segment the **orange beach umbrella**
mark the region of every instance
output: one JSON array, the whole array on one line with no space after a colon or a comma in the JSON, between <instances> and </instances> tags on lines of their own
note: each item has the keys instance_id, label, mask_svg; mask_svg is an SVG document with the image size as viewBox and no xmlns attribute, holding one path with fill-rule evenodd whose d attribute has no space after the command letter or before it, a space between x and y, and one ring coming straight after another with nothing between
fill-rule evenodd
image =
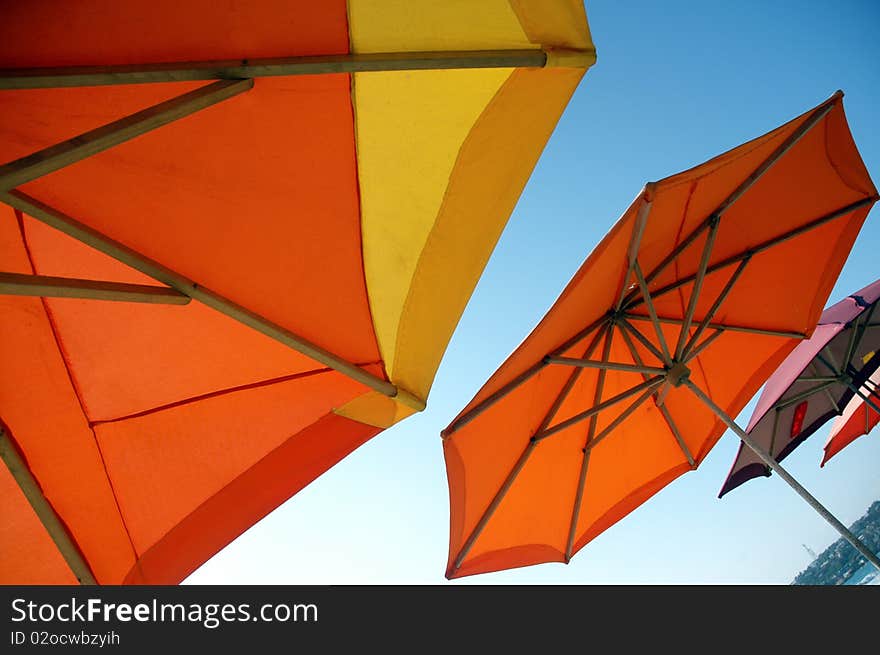
<instances>
[{"instance_id":1,"label":"orange beach umbrella","mask_svg":"<svg viewBox=\"0 0 880 655\"><path fill-rule=\"evenodd\" d=\"M771 132L692 169L647 185L577 272L547 315L444 431L443 440L450 492L449 578L553 561L566 562L580 549L680 475L698 467L728 426L747 442L749 438L732 420L796 344L810 335L877 192L852 141L838 92L825 103ZM789 475L780 476L818 505Z\"/></svg>"},{"instance_id":2,"label":"orange beach umbrella","mask_svg":"<svg viewBox=\"0 0 880 655\"><path fill-rule=\"evenodd\" d=\"M869 433L880 421L880 368L863 384L858 393L854 395L841 414L832 424L829 435L823 448L823 456L820 466L824 467L829 460L858 438Z\"/></svg>"},{"instance_id":3,"label":"orange beach umbrella","mask_svg":"<svg viewBox=\"0 0 880 655\"><path fill-rule=\"evenodd\" d=\"M595 55L581 0L515 0L371 2L366 0L169 1L37 1L5 5L0 61L0 210L0 360L0 455L0 582L176 583L251 525L379 431L423 408L439 361L492 248L561 113Z\"/></svg>"}]
</instances>

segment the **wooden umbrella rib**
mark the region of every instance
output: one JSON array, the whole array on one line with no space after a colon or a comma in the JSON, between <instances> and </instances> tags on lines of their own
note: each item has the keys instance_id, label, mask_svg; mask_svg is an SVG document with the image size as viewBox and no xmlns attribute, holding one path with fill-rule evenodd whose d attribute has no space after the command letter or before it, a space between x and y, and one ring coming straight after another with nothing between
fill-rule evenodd
<instances>
[{"instance_id":1,"label":"wooden umbrella rib","mask_svg":"<svg viewBox=\"0 0 880 655\"><path fill-rule=\"evenodd\" d=\"M701 234L709 228L709 220L704 221L670 252L645 278L646 285L650 285L664 270L688 248L694 243ZM633 303L639 304L637 300L639 295L640 289L633 289L624 299L622 305L624 307L634 306Z\"/></svg>"},{"instance_id":2,"label":"wooden umbrella rib","mask_svg":"<svg viewBox=\"0 0 880 655\"><path fill-rule=\"evenodd\" d=\"M515 377L451 423L441 434L442 438L449 438L455 432L476 418L510 393L533 377L548 365L545 357L540 360ZM584 339L594 331L607 324L609 320L609 315L604 315L598 319L554 350L550 355L562 354L578 342Z\"/></svg>"},{"instance_id":3,"label":"wooden umbrella rib","mask_svg":"<svg viewBox=\"0 0 880 655\"><path fill-rule=\"evenodd\" d=\"M536 434L534 438L539 441L546 439L555 434L589 418L611 407L620 402L638 394L645 390L646 388L655 386L664 381L665 376L655 376L650 378L646 381L632 387L602 402L559 423L547 428L540 433Z\"/></svg>"},{"instance_id":4,"label":"wooden umbrella rib","mask_svg":"<svg viewBox=\"0 0 880 655\"><path fill-rule=\"evenodd\" d=\"M617 303L616 302L615 311L619 311L625 299L627 292L627 285L637 259L639 249L649 213L652 205L652 201L647 199L647 195L653 191L653 184L648 184L642 192L641 203L633 226L633 230L627 253L627 268L622 283Z\"/></svg>"},{"instance_id":5,"label":"wooden umbrella rib","mask_svg":"<svg viewBox=\"0 0 880 655\"><path fill-rule=\"evenodd\" d=\"M555 417L562 404L568 396L583 369L579 368L575 368L570 375L562 389L555 399L553 404L538 427L535 433L539 433L545 429ZM590 344L584 353L585 358L592 356L606 332L609 328L609 324L605 323L599 328Z\"/></svg>"},{"instance_id":6,"label":"wooden umbrella rib","mask_svg":"<svg viewBox=\"0 0 880 655\"><path fill-rule=\"evenodd\" d=\"M842 91L838 91L821 105L814 109L810 116L790 135L733 191L670 253L645 277L648 286L679 256L692 244L701 233L710 227L711 223L716 221L786 153L811 129L826 115L843 96ZM636 300L637 294L632 292L624 300L624 306L631 307ZM660 294L655 292L655 297Z\"/></svg>"},{"instance_id":7,"label":"wooden umbrella rib","mask_svg":"<svg viewBox=\"0 0 880 655\"><path fill-rule=\"evenodd\" d=\"M692 289L688 304L675 349L674 360L679 361L682 357L682 351L688 339L689 332L703 284L720 222L720 216L715 216L711 222Z\"/></svg>"},{"instance_id":8,"label":"wooden umbrella rib","mask_svg":"<svg viewBox=\"0 0 880 655\"><path fill-rule=\"evenodd\" d=\"M874 302L866 312L864 312L858 317L859 321L856 338L852 340L848 349L845 361L848 366L851 365L852 359L855 353L861 345L867 331L867 327L873 318L874 313L877 307L878 303Z\"/></svg>"},{"instance_id":9,"label":"wooden umbrella rib","mask_svg":"<svg viewBox=\"0 0 880 655\"><path fill-rule=\"evenodd\" d=\"M737 268L726 284L693 334L683 349L682 358L687 360L691 351L721 306L726 300L736 283L744 271L751 258L745 258L739 264Z\"/></svg>"},{"instance_id":10,"label":"wooden umbrella rib","mask_svg":"<svg viewBox=\"0 0 880 655\"><path fill-rule=\"evenodd\" d=\"M2 459L33 510L80 584L97 585L95 577L64 523L44 494L38 482L4 428L0 425L0 459Z\"/></svg>"},{"instance_id":11,"label":"wooden umbrella rib","mask_svg":"<svg viewBox=\"0 0 880 655\"><path fill-rule=\"evenodd\" d=\"M628 321L626 315L618 317L617 322L624 330L637 338L654 356L660 363L664 362L663 354L650 341L646 336ZM650 320L649 316L644 318Z\"/></svg>"},{"instance_id":12,"label":"wooden umbrella rib","mask_svg":"<svg viewBox=\"0 0 880 655\"><path fill-rule=\"evenodd\" d=\"M698 236L715 222L785 154L805 135L826 116L843 96L843 92L838 90L826 101L814 109L808 117L739 185L668 255L645 277L648 285L695 241ZM630 308L635 300L637 294L632 293L624 300L624 306ZM655 297L660 294L655 292Z\"/></svg>"},{"instance_id":13,"label":"wooden umbrella rib","mask_svg":"<svg viewBox=\"0 0 880 655\"><path fill-rule=\"evenodd\" d=\"M815 386L802 391L791 397L785 399L781 399L773 406L780 410L784 409L805 399L815 394L831 387L839 382L839 378L832 378L834 379L827 380Z\"/></svg>"},{"instance_id":14,"label":"wooden umbrella rib","mask_svg":"<svg viewBox=\"0 0 880 655\"><path fill-rule=\"evenodd\" d=\"M571 515L569 530L566 543L565 557L566 563L570 560L579 513L582 502L586 476L589 463L589 451L586 447L583 449L577 489ZM601 403L601 398L604 391L604 387L607 370L602 368L598 375L593 404L597 405ZM610 357L610 352L613 340L614 324L612 323L606 335L602 356L602 361L607 363ZM595 433L597 422L597 415L591 415L586 444L590 443Z\"/></svg>"},{"instance_id":15,"label":"wooden umbrella rib","mask_svg":"<svg viewBox=\"0 0 880 655\"><path fill-rule=\"evenodd\" d=\"M806 337L805 333L790 331L775 330L756 327L744 326L710 322L707 327L713 329L734 332L752 333L783 338L791 338L802 339ZM627 313L622 316L628 320L634 320L647 322L652 319L648 316L639 315L637 314ZM659 316L658 322L676 325L681 325L683 319Z\"/></svg>"},{"instance_id":16,"label":"wooden umbrella rib","mask_svg":"<svg viewBox=\"0 0 880 655\"><path fill-rule=\"evenodd\" d=\"M38 220L104 253L243 324L248 326L389 397L400 397L402 401L424 408L424 402L392 384L360 368L354 364L276 324L244 308L104 235L57 210L17 190L4 193L0 192L0 200Z\"/></svg>"},{"instance_id":17,"label":"wooden umbrella rib","mask_svg":"<svg viewBox=\"0 0 880 655\"><path fill-rule=\"evenodd\" d=\"M652 294L649 291L648 284L643 275L640 266L636 260L634 267L634 271L636 275L642 292L642 296L648 310L650 318L655 330L662 352L662 360L666 365L670 365L672 361L667 343L661 327L658 318L653 302Z\"/></svg>"},{"instance_id":18,"label":"wooden umbrella rib","mask_svg":"<svg viewBox=\"0 0 880 655\"><path fill-rule=\"evenodd\" d=\"M849 327L850 333L846 349L843 360L843 372L846 372L851 366L852 358L856 347L861 341L860 326L864 324L864 314L859 314ZM865 332L862 328L861 332Z\"/></svg>"},{"instance_id":19,"label":"wooden umbrella rib","mask_svg":"<svg viewBox=\"0 0 880 655\"><path fill-rule=\"evenodd\" d=\"M501 487L483 514L466 542L458 554L454 563L453 571L457 570L477 539L484 529L522 469L538 442L533 435L520 457L514 465ZM534 434L540 433L552 421L577 379L582 369L574 369ZM590 357L596 349L609 328L608 323L604 323L599 329L584 353L584 357Z\"/></svg>"},{"instance_id":20,"label":"wooden umbrella rib","mask_svg":"<svg viewBox=\"0 0 880 655\"><path fill-rule=\"evenodd\" d=\"M0 190L6 191L41 177L163 126L183 118L247 91L253 87L253 79L217 81L94 129L16 160L0 166Z\"/></svg>"},{"instance_id":21,"label":"wooden umbrella rib","mask_svg":"<svg viewBox=\"0 0 880 655\"><path fill-rule=\"evenodd\" d=\"M695 461L689 449L671 415L665 403L656 402L656 404L682 452L685 456L690 466L694 467ZM642 365L643 361L636 348L628 331L622 329L621 333L634 362ZM644 373L642 378L646 381L650 378ZM652 393L657 394L656 388Z\"/></svg>"},{"instance_id":22,"label":"wooden umbrella rib","mask_svg":"<svg viewBox=\"0 0 880 655\"><path fill-rule=\"evenodd\" d=\"M742 252L711 265L707 268L706 273L710 274L767 250L773 247L807 232L877 201L878 196L872 195L861 199L817 218L773 238L760 243ZM653 297L657 298L694 281L696 274L692 274L661 287L653 292ZM627 312L640 304L642 300L636 300L625 306Z\"/></svg>"},{"instance_id":23,"label":"wooden umbrella rib","mask_svg":"<svg viewBox=\"0 0 880 655\"><path fill-rule=\"evenodd\" d=\"M484 529L489 520L495 512L519 474L537 444L533 438L528 443L506 478L499 490L493 498L457 555L453 563L453 572L457 571L465 558Z\"/></svg>"},{"instance_id":24,"label":"wooden umbrella rib","mask_svg":"<svg viewBox=\"0 0 880 655\"><path fill-rule=\"evenodd\" d=\"M564 365L580 368L599 369L604 371L611 370L624 372L643 373L658 375L665 374L667 369L663 368L633 365L616 362L611 362L595 361L587 359L563 357L546 357L547 362L551 364Z\"/></svg>"},{"instance_id":25,"label":"wooden umbrella rib","mask_svg":"<svg viewBox=\"0 0 880 655\"><path fill-rule=\"evenodd\" d=\"M590 435L584 448L580 475L577 493L571 521L566 550L566 561L571 559L578 518L582 505L586 474L591 451L615 430L639 408L650 397L656 393L654 387L649 387L617 417L597 435ZM656 381L655 386L659 385L662 381ZM590 429L594 432L595 424Z\"/></svg>"},{"instance_id":26,"label":"wooden umbrella rib","mask_svg":"<svg viewBox=\"0 0 880 655\"><path fill-rule=\"evenodd\" d=\"M700 344L695 347L686 355L684 360L686 364L688 363L697 357L710 345L726 331L720 328L717 328L707 337Z\"/></svg>"},{"instance_id":27,"label":"wooden umbrella rib","mask_svg":"<svg viewBox=\"0 0 880 655\"><path fill-rule=\"evenodd\" d=\"M396 71L510 68L542 68L548 63L548 50L533 48L529 49L362 53L190 62L148 63L119 65L5 69L0 70L0 90L71 87L240 79L249 78ZM575 51L558 50L562 52L574 52L588 59L596 54L592 48Z\"/></svg>"},{"instance_id":28,"label":"wooden umbrella rib","mask_svg":"<svg viewBox=\"0 0 880 655\"><path fill-rule=\"evenodd\" d=\"M634 401L617 417L588 443L585 447L588 451L594 448L607 437L630 416L650 397L657 392L653 387L646 390ZM658 381L657 385L662 384Z\"/></svg>"},{"instance_id":29,"label":"wooden umbrella rib","mask_svg":"<svg viewBox=\"0 0 880 655\"><path fill-rule=\"evenodd\" d=\"M169 287L58 277L0 272L0 295L9 295L70 298L157 304L186 305L192 300L187 296Z\"/></svg>"}]
</instances>

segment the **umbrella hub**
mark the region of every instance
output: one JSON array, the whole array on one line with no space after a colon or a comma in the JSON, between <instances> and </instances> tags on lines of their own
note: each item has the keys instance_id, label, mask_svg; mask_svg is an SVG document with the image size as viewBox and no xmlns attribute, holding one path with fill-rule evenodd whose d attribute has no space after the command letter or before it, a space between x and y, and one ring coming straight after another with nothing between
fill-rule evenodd
<instances>
[{"instance_id":1,"label":"umbrella hub","mask_svg":"<svg viewBox=\"0 0 880 655\"><path fill-rule=\"evenodd\" d=\"M666 381L674 387L678 387L685 383L689 379L690 373L690 369L686 366L684 362L678 361L674 361L671 366L667 368Z\"/></svg>"}]
</instances>

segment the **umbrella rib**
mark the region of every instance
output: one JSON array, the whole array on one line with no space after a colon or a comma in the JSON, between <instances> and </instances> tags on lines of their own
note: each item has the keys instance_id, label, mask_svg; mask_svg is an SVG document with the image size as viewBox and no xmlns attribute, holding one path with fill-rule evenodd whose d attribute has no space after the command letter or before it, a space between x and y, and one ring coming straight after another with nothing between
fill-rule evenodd
<instances>
[{"instance_id":1,"label":"umbrella rib","mask_svg":"<svg viewBox=\"0 0 880 655\"><path fill-rule=\"evenodd\" d=\"M805 390L789 398L780 401L775 404L775 407L781 410L786 408L813 395L814 394L829 388L839 382L839 378L834 378L821 383L815 386Z\"/></svg>"},{"instance_id":2,"label":"umbrella rib","mask_svg":"<svg viewBox=\"0 0 880 655\"><path fill-rule=\"evenodd\" d=\"M851 361L857 341L861 341L859 332L860 328L863 323L862 318L863 318L862 314L855 319L853 324L850 328L850 336L843 360L843 366L841 370L844 371L851 367Z\"/></svg>"},{"instance_id":3,"label":"umbrella rib","mask_svg":"<svg viewBox=\"0 0 880 655\"><path fill-rule=\"evenodd\" d=\"M449 437L456 431L473 420L518 387L542 370L547 365L546 356L534 364L497 390L449 425L441 434L444 439ZM593 331L608 323L609 317L607 313L556 349L551 355L561 354L578 342L590 335Z\"/></svg>"},{"instance_id":4,"label":"umbrella rib","mask_svg":"<svg viewBox=\"0 0 880 655\"><path fill-rule=\"evenodd\" d=\"M157 304L186 305L192 299L168 287L58 277L0 272L0 295L6 295L71 298Z\"/></svg>"},{"instance_id":5,"label":"umbrella rib","mask_svg":"<svg viewBox=\"0 0 880 655\"><path fill-rule=\"evenodd\" d=\"M843 414L837 402L831 393L829 388L825 388L824 392L830 403L838 415ZM818 375L818 368L815 363L815 361L811 360L809 365L812 371Z\"/></svg>"},{"instance_id":6,"label":"umbrella rib","mask_svg":"<svg viewBox=\"0 0 880 655\"><path fill-rule=\"evenodd\" d=\"M80 584L97 585L95 577L65 524L44 494L39 484L22 456L2 425L0 425L0 457L4 462L36 515L55 544L69 567Z\"/></svg>"},{"instance_id":7,"label":"umbrella rib","mask_svg":"<svg viewBox=\"0 0 880 655\"><path fill-rule=\"evenodd\" d=\"M524 466L533 449L537 446L538 440L533 436L510 472L499 490L481 517L457 556L454 563L453 572L457 571L469 551L482 532ZM553 418L572 388L582 369L575 369L569 377L566 383L542 421L536 433L542 431ZM585 357L591 356L608 330L609 326L606 322L599 329L585 352Z\"/></svg>"},{"instance_id":8,"label":"umbrella rib","mask_svg":"<svg viewBox=\"0 0 880 655\"><path fill-rule=\"evenodd\" d=\"M647 283L643 275L637 259L634 263L634 271L637 277L644 301L645 302L662 350L663 355L661 359L665 365L670 365L672 362L667 344L655 310L652 297L648 289Z\"/></svg>"},{"instance_id":9,"label":"umbrella rib","mask_svg":"<svg viewBox=\"0 0 880 655\"><path fill-rule=\"evenodd\" d=\"M219 295L68 216L62 212L43 203L17 190L0 193L1 201L169 286L179 292L210 307L215 310L276 340L384 395L397 398L402 402L415 408L424 409L424 401L387 381L372 374L331 352Z\"/></svg>"},{"instance_id":10,"label":"umbrella rib","mask_svg":"<svg viewBox=\"0 0 880 655\"><path fill-rule=\"evenodd\" d=\"M627 269L622 284L615 310L619 311L624 301L627 291L627 286L635 264L637 260L638 252L652 203L647 197L653 192L653 183L646 184L641 197L642 203L640 207L633 227L633 231L627 253Z\"/></svg>"},{"instance_id":11,"label":"umbrella rib","mask_svg":"<svg viewBox=\"0 0 880 655\"><path fill-rule=\"evenodd\" d=\"M650 378L646 381L628 389L590 408L536 434L534 438L539 442L571 426L595 415L607 409L620 402L638 394L648 388L656 386L660 384L665 380L665 376L655 376Z\"/></svg>"},{"instance_id":12,"label":"umbrella rib","mask_svg":"<svg viewBox=\"0 0 880 655\"><path fill-rule=\"evenodd\" d=\"M576 530L583 499L583 495L590 454L594 448L631 415L651 396L656 392L653 388L649 388L597 435L588 439L583 451L582 461L577 493L573 509L565 555L566 562L571 560Z\"/></svg>"},{"instance_id":13,"label":"umbrella rib","mask_svg":"<svg viewBox=\"0 0 880 655\"><path fill-rule=\"evenodd\" d=\"M685 357L685 363L688 363L697 357L712 343L726 331L721 328L717 328L705 339L696 347L691 350Z\"/></svg>"},{"instance_id":14,"label":"umbrella rib","mask_svg":"<svg viewBox=\"0 0 880 655\"><path fill-rule=\"evenodd\" d=\"M708 265L720 223L720 215L716 215L710 223L710 227L690 296L688 305L678 338L675 350L674 360L679 361L682 357L683 349L688 340L689 332L699 298Z\"/></svg>"},{"instance_id":15,"label":"umbrella rib","mask_svg":"<svg viewBox=\"0 0 880 655\"><path fill-rule=\"evenodd\" d=\"M722 216L733 203L737 200L752 186L787 152L813 127L826 115L843 96L842 91L837 91L827 100L817 107L813 111L795 131L790 135L706 218L666 257L648 275L646 279L649 285L675 259L688 247L692 244L701 233L709 228L710 224ZM625 300L625 305L629 306L635 300L635 294L630 294Z\"/></svg>"},{"instance_id":16,"label":"umbrella rib","mask_svg":"<svg viewBox=\"0 0 880 655\"><path fill-rule=\"evenodd\" d=\"M655 400L655 402L669 428L691 467L695 465L695 461L668 409L664 403L660 403ZM628 331L622 329L621 333L634 361L638 364L642 364L643 361L636 348ZM643 378L646 382L649 377L643 373ZM658 395L655 389L654 394Z\"/></svg>"},{"instance_id":17,"label":"umbrella rib","mask_svg":"<svg viewBox=\"0 0 880 655\"><path fill-rule=\"evenodd\" d=\"M720 407L704 392L689 379L684 379L683 384L700 400L731 430L752 450L756 453L761 460L775 472L848 541L869 561L880 570L880 559L860 541L832 514L814 497L803 487L770 455L760 447L756 441L748 434Z\"/></svg>"},{"instance_id":18,"label":"umbrella rib","mask_svg":"<svg viewBox=\"0 0 880 655\"><path fill-rule=\"evenodd\" d=\"M662 362L664 361L663 354L649 341L645 335L631 324L624 316L620 316L617 320L619 325L623 327L625 331L629 332L633 335L655 356L658 361ZM645 317L644 318L649 319L649 317Z\"/></svg>"},{"instance_id":19,"label":"umbrella rib","mask_svg":"<svg viewBox=\"0 0 880 655\"><path fill-rule=\"evenodd\" d=\"M538 442L533 438L529 442L508 475L500 488L474 528L454 560L452 573L458 570L467 555L491 518L521 471Z\"/></svg>"},{"instance_id":20,"label":"umbrella rib","mask_svg":"<svg viewBox=\"0 0 880 655\"><path fill-rule=\"evenodd\" d=\"M774 407L774 417L771 435L771 439L770 444L768 451L772 456L774 454L775 444L780 417L782 408L778 407Z\"/></svg>"},{"instance_id":21,"label":"umbrella rib","mask_svg":"<svg viewBox=\"0 0 880 655\"><path fill-rule=\"evenodd\" d=\"M587 470L589 463L589 450L585 447L582 452L582 460L579 473L577 490L570 520L570 525L566 543L565 558L566 562L570 561L575 529L582 500ZM598 406L601 402L607 371L603 369L599 372L595 390L593 404ZM602 357L602 362L608 362L613 338L614 324L612 323L605 338ZM597 422L597 416L593 415L590 419L586 443L589 444L595 433Z\"/></svg>"},{"instance_id":22,"label":"umbrella rib","mask_svg":"<svg viewBox=\"0 0 880 655\"><path fill-rule=\"evenodd\" d=\"M851 367L852 358L857 350L860 346L867 330L867 326L872 319L878 303L874 302L868 310L858 318L862 319L858 327L858 333L856 338L848 350L846 359L847 365Z\"/></svg>"},{"instance_id":23,"label":"umbrella rib","mask_svg":"<svg viewBox=\"0 0 880 655\"><path fill-rule=\"evenodd\" d=\"M723 323L710 323L706 327L732 332L740 332L758 334L768 336L803 339L806 335L800 332L774 330L754 327L734 325ZM637 314L625 313L622 318L648 322L651 317ZM682 324L682 319L670 317L664 317L660 316L657 320L661 323L666 323L676 325Z\"/></svg>"},{"instance_id":24,"label":"umbrella rib","mask_svg":"<svg viewBox=\"0 0 880 655\"><path fill-rule=\"evenodd\" d=\"M873 195L861 199L848 205L812 220L800 226L759 244L741 253L726 258L708 267L705 273L710 274L789 240L838 218L877 201L878 195ZM654 298L664 295L695 280L695 273L668 284L654 291ZM627 311L641 304L642 300L636 300L625 306Z\"/></svg>"},{"instance_id":25,"label":"umbrella rib","mask_svg":"<svg viewBox=\"0 0 880 655\"><path fill-rule=\"evenodd\" d=\"M650 397L656 393L655 388L649 388L640 395L636 400L597 435L589 441L585 447L587 450L591 450L595 447L608 436L640 406Z\"/></svg>"},{"instance_id":26,"label":"umbrella rib","mask_svg":"<svg viewBox=\"0 0 880 655\"><path fill-rule=\"evenodd\" d=\"M648 285L655 279L685 250L692 245L701 234L708 229L709 225L708 221L704 221L687 237L672 250L644 279ZM622 306L629 307L634 303L639 304L638 295L640 290L634 289L625 297Z\"/></svg>"},{"instance_id":27,"label":"umbrella rib","mask_svg":"<svg viewBox=\"0 0 880 655\"><path fill-rule=\"evenodd\" d=\"M656 375L662 375L666 373L666 368L651 367L612 362L606 362L575 358L563 357L555 357L549 356L545 359L551 364L566 365L581 368L622 371L623 372L646 373Z\"/></svg>"},{"instance_id":28,"label":"umbrella rib","mask_svg":"<svg viewBox=\"0 0 880 655\"><path fill-rule=\"evenodd\" d=\"M838 377L843 374L843 368L838 365L831 351L826 344L818 354L817 352L816 358L824 365L831 370L834 375ZM827 355L828 359L823 356L823 352Z\"/></svg>"},{"instance_id":29,"label":"umbrella rib","mask_svg":"<svg viewBox=\"0 0 880 655\"><path fill-rule=\"evenodd\" d=\"M152 63L100 66L77 66L53 68L0 69L0 90L73 87L268 77L392 71L511 68L541 68L547 66L566 65L562 60L567 54L574 57L568 65L587 68L595 59L595 50L591 48L579 50L557 48L537 49L517 49L339 54L274 58L189 62Z\"/></svg>"},{"instance_id":30,"label":"umbrella rib","mask_svg":"<svg viewBox=\"0 0 880 655\"><path fill-rule=\"evenodd\" d=\"M745 258L740 263L718 296L706 315L700 323L692 336L685 346L681 357L686 360L690 359L690 353L720 307L725 301L743 272L751 258Z\"/></svg>"},{"instance_id":31,"label":"umbrella rib","mask_svg":"<svg viewBox=\"0 0 880 655\"><path fill-rule=\"evenodd\" d=\"M254 83L251 79L241 80L222 80L204 86L79 135L0 166L0 190L5 191L29 182L180 119L235 96L252 88Z\"/></svg>"},{"instance_id":32,"label":"umbrella rib","mask_svg":"<svg viewBox=\"0 0 880 655\"><path fill-rule=\"evenodd\" d=\"M540 432L546 428L555 417L562 404L568 396L575 383L579 377L583 369L581 368L575 368L570 375L565 384L539 426L536 432ZM606 322L597 332L584 354L584 357L591 357L598 345L608 329L608 325Z\"/></svg>"}]
</instances>

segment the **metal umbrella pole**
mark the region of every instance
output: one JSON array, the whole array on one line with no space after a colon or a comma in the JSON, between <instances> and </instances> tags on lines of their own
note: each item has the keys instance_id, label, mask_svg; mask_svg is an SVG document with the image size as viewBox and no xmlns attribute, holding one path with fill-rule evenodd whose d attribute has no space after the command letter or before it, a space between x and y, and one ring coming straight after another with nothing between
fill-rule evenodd
<instances>
[{"instance_id":1,"label":"metal umbrella pole","mask_svg":"<svg viewBox=\"0 0 880 655\"><path fill-rule=\"evenodd\" d=\"M880 559L865 546L861 541L812 495L772 457L766 452L729 416L706 394L686 377L681 382L708 407L750 448L760 457L763 462L775 472L790 486L855 548L875 567L880 571Z\"/></svg>"}]
</instances>

